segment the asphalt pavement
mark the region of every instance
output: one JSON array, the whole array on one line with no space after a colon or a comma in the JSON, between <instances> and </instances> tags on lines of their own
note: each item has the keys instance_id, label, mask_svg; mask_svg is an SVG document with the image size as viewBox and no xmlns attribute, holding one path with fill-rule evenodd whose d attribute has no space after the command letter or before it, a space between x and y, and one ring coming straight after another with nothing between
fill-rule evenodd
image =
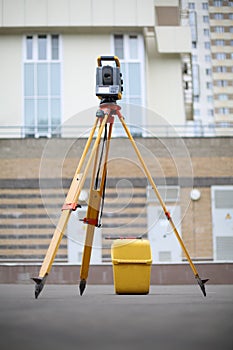
<instances>
[{"instance_id":1,"label":"asphalt pavement","mask_svg":"<svg viewBox=\"0 0 233 350\"><path fill-rule=\"evenodd\" d=\"M149 295L115 295L114 286L108 285L101 286L87 285L83 297L79 295L78 285L45 285L38 299L34 299L34 284L18 285L9 285L1 284L0 289L0 350L76 350L80 349L87 350L91 349L112 350L137 350L142 349L171 350L233 350L233 285L206 285L207 297L203 296L198 285L172 286L151 286Z\"/></svg>"}]
</instances>

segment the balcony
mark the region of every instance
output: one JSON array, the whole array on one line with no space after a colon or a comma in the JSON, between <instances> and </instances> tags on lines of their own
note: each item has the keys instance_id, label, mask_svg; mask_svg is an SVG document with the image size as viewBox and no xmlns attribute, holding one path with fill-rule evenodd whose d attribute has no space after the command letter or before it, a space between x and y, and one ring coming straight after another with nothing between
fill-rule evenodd
<instances>
[{"instance_id":1,"label":"balcony","mask_svg":"<svg viewBox=\"0 0 233 350\"><path fill-rule=\"evenodd\" d=\"M158 26L179 26L180 24L180 10L179 1L177 0L171 0L167 1L161 0L154 0L155 8L155 25Z\"/></svg>"},{"instance_id":2,"label":"balcony","mask_svg":"<svg viewBox=\"0 0 233 350\"><path fill-rule=\"evenodd\" d=\"M210 15L212 13L220 13L227 14L232 11L232 7L228 6L214 7L216 6L209 6L209 11Z\"/></svg>"},{"instance_id":3,"label":"balcony","mask_svg":"<svg viewBox=\"0 0 233 350\"><path fill-rule=\"evenodd\" d=\"M213 53L217 53L221 52L228 53L233 53L233 46L228 45L230 46L225 45L219 46L215 45L211 45L212 54Z\"/></svg>"},{"instance_id":4,"label":"balcony","mask_svg":"<svg viewBox=\"0 0 233 350\"><path fill-rule=\"evenodd\" d=\"M213 89L214 94L232 94L232 86L226 86L222 87L224 86L218 87L219 86L214 86Z\"/></svg>"},{"instance_id":5,"label":"balcony","mask_svg":"<svg viewBox=\"0 0 233 350\"><path fill-rule=\"evenodd\" d=\"M154 0L155 8L155 29L158 51L160 53L191 53L191 31L189 26L180 26L181 20L180 5L178 0L171 0L167 1L161 0Z\"/></svg>"},{"instance_id":6,"label":"balcony","mask_svg":"<svg viewBox=\"0 0 233 350\"><path fill-rule=\"evenodd\" d=\"M212 59L212 66L221 66L232 67L233 65L233 59L228 59L222 60Z\"/></svg>"},{"instance_id":7,"label":"balcony","mask_svg":"<svg viewBox=\"0 0 233 350\"><path fill-rule=\"evenodd\" d=\"M214 102L214 106L217 108L233 108L233 101L231 100L215 100Z\"/></svg>"},{"instance_id":8,"label":"balcony","mask_svg":"<svg viewBox=\"0 0 233 350\"><path fill-rule=\"evenodd\" d=\"M211 40L216 40L220 39L227 40L232 40L232 33L228 32L220 33L218 33L211 31L210 36Z\"/></svg>"},{"instance_id":9,"label":"balcony","mask_svg":"<svg viewBox=\"0 0 233 350\"><path fill-rule=\"evenodd\" d=\"M163 53L191 53L191 32L189 27L172 27L156 26L155 29L157 44L158 48L158 52Z\"/></svg>"},{"instance_id":10,"label":"balcony","mask_svg":"<svg viewBox=\"0 0 233 350\"><path fill-rule=\"evenodd\" d=\"M233 73L228 72L224 73L220 72L221 73L214 72L213 75L213 79L216 80L229 80L233 81Z\"/></svg>"}]
</instances>

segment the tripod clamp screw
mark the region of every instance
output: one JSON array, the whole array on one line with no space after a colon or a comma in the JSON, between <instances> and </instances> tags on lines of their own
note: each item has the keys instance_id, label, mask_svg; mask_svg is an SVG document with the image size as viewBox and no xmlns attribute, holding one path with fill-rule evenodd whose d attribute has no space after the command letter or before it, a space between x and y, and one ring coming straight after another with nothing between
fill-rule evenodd
<instances>
[{"instance_id":1,"label":"tripod clamp screw","mask_svg":"<svg viewBox=\"0 0 233 350\"><path fill-rule=\"evenodd\" d=\"M96 117L100 118L104 118L105 114L103 110L99 109L98 109L96 113Z\"/></svg>"}]
</instances>

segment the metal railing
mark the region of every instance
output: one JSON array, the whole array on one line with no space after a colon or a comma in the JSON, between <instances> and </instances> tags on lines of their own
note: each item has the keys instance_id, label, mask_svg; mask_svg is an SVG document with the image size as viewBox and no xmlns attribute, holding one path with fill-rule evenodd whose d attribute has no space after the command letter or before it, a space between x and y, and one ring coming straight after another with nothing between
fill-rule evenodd
<instances>
[{"instance_id":1,"label":"metal railing","mask_svg":"<svg viewBox=\"0 0 233 350\"><path fill-rule=\"evenodd\" d=\"M215 124L203 125L203 124L165 125L128 125L131 132L134 137L205 137L228 136L233 136L233 124L229 124L223 125ZM7 138L43 138L41 137L50 138L54 137L59 138L85 138L89 136L91 125L62 125L55 128L54 126L48 126L45 128L34 128L26 126L13 125L11 126L0 126L0 139ZM115 123L112 137L126 137L125 133L120 123Z\"/></svg>"}]
</instances>

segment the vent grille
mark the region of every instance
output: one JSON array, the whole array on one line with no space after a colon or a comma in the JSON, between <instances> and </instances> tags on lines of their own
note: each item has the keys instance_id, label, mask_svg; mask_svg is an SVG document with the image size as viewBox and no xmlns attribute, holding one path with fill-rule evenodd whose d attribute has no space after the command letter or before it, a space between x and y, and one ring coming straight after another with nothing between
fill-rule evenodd
<instances>
[{"instance_id":1,"label":"vent grille","mask_svg":"<svg viewBox=\"0 0 233 350\"><path fill-rule=\"evenodd\" d=\"M222 209L227 208L225 209L233 208L233 190L227 189L229 190L215 190L215 208L220 209Z\"/></svg>"},{"instance_id":2,"label":"vent grille","mask_svg":"<svg viewBox=\"0 0 233 350\"><path fill-rule=\"evenodd\" d=\"M219 260L233 260L233 237L216 237L216 259Z\"/></svg>"},{"instance_id":3,"label":"vent grille","mask_svg":"<svg viewBox=\"0 0 233 350\"><path fill-rule=\"evenodd\" d=\"M159 261L162 262L170 262L172 260L171 257L171 251L160 251L159 254Z\"/></svg>"}]
</instances>

